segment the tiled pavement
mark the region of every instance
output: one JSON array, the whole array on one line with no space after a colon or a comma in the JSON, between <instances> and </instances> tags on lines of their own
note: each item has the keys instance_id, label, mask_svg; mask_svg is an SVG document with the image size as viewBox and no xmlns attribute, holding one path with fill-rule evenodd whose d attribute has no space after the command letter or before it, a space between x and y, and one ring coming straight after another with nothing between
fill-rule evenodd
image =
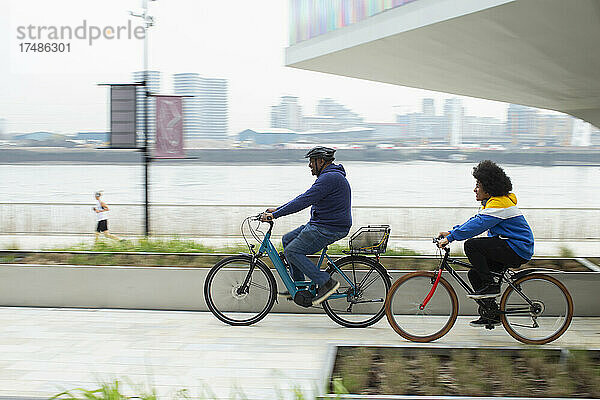
<instances>
[{"instance_id":1,"label":"tiled pavement","mask_svg":"<svg viewBox=\"0 0 600 400\"><path fill-rule=\"evenodd\" d=\"M63 390L81 387L89 389L98 387L100 383L116 379L154 387L163 399L171 399L177 390L187 388L193 397L211 390L218 399L234 398L241 390L248 399L267 399L290 398L293 388L299 388L307 395L314 394L323 385L335 345L414 345L395 334L385 319L373 327L365 329L349 329L338 326L324 315L294 314L271 314L258 324L248 327L231 327L220 322L209 313L159 311L16 308L0 308L0 396L14 396L46 398ZM423 346L469 346L478 345L522 347L501 328L490 331L468 328L468 317L461 317L451 332L439 341ZM547 347L583 347L600 349L600 318L575 318L568 332Z\"/></svg>"}]
</instances>

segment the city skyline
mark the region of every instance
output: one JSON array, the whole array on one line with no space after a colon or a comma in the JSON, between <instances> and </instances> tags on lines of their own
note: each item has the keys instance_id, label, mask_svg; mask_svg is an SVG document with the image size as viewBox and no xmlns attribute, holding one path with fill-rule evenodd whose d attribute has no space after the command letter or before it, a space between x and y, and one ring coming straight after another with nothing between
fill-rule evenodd
<instances>
[{"instance_id":1,"label":"city skyline","mask_svg":"<svg viewBox=\"0 0 600 400\"><path fill-rule=\"evenodd\" d=\"M313 114L303 112L296 96L282 96L278 104L271 106L271 129L261 130L246 129L238 134L238 140L242 142L253 142L260 145L272 145L308 141L327 143L372 143L378 140L403 145L449 146L458 147L487 147L499 149L519 147L569 146L584 147L598 145L600 137L600 131L592 125L569 115L556 113L552 114L544 113L535 108L513 104L508 105L505 119L467 115L459 97L445 99L443 107L437 108L433 98L423 98L420 111L396 115L395 123L364 121L362 117L333 99L320 99Z\"/></svg>"}]
</instances>

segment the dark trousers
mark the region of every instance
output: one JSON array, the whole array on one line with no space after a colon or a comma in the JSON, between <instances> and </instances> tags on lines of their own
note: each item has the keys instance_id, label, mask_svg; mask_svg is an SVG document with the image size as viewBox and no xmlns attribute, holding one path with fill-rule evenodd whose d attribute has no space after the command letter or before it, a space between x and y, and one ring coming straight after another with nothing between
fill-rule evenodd
<instances>
[{"instance_id":1,"label":"dark trousers","mask_svg":"<svg viewBox=\"0 0 600 400\"><path fill-rule=\"evenodd\" d=\"M473 267L468 271L468 277L474 290L476 291L486 285L494 282L490 271L501 272L505 270L508 266L525 264L528 261L517 255L515 251L508 245L507 241L498 237L478 237L467 240L464 245L464 249L465 253Z\"/></svg>"}]
</instances>

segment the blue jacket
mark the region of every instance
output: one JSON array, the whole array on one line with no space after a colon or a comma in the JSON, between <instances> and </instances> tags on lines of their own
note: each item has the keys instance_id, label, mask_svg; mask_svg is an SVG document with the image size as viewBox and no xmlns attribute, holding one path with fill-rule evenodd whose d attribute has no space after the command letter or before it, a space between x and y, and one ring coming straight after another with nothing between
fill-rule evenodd
<instances>
[{"instance_id":1,"label":"blue jacket","mask_svg":"<svg viewBox=\"0 0 600 400\"><path fill-rule=\"evenodd\" d=\"M498 236L502 239L506 239L509 246L521 257L527 260L531 260L534 250L534 239L531 229L521 211L516 207L517 201L516 197L512 192L505 196L490 197L487 201L482 202L483 206L477 214L461 225L457 225L450 231L450 235L447 238L449 242L456 240L464 240L478 235L488 230L488 236Z\"/></svg>"},{"instance_id":2,"label":"blue jacket","mask_svg":"<svg viewBox=\"0 0 600 400\"><path fill-rule=\"evenodd\" d=\"M295 213L311 206L311 217L309 223L334 231L340 232L349 230L352 224L351 209L351 188L346 178L346 174L342 165L330 164L322 170L314 183L307 191L285 204L281 206L273 213L273 217L276 218Z\"/></svg>"}]
</instances>

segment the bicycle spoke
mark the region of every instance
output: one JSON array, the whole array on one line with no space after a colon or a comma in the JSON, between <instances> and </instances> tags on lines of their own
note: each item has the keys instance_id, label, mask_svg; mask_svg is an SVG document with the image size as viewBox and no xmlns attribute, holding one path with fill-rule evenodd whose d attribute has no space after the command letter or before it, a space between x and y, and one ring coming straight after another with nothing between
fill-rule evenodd
<instances>
[{"instance_id":1,"label":"bicycle spoke","mask_svg":"<svg viewBox=\"0 0 600 400\"><path fill-rule=\"evenodd\" d=\"M381 265L365 257L356 257L350 256L335 262L337 269L333 271L332 277L341 283L337 293L345 296L334 298L330 298L323 303L323 309L335 322L348 327L366 327L380 320L385 313L384 300L390 284L387 272Z\"/></svg>"},{"instance_id":2,"label":"bicycle spoke","mask_svg":"<svg viewBox=\"0 0 600 400\"><path fill-rule=\"evenodd\" d=\"M249 285L249 286L256 287L262 289L266 291L269 291L269 287L268 287L265 285L260 285L254 282L250 282Z\"/></svg>"},{"instance_id":3,"label":"bicycle spoke","mask_svg":"<svg viewBox=\"0 0 600 400\"><path fill-rule=\"evenodd\" d=\"M355 286L359 287L363 287L364 283L370 276L373 272L373 269L370 269L365 275L362 279L358 284L355 284ZM356 283L356 280L355 281Z\"/></svg>"},{"instance_id":4,"label":"bicycle spoke","mask_svg":"<svg viewBox=\"0 0 600 400\"><path fill-rule=\"evenodd\" d=\"M372 279L367 283L363 285L361 284L358 288L362 290L366 290L368 288L373 284L377 282L379 279L379 277L375 277Z\"/></svg>"},{"instance_id":5,"label":"bicycle spoke","mask_svg":"<svg viewBox=\"0 0 600 400\"><path fill-rule=\"evenodd\" d=\"M517 282L516 289L510 286L501 299L500 312L506 331L516 339L529 344L544 344L554 340L563 334L568 327L571 321L573 310L572 300L566 288L557 280L550 276L542 274L533 274L522 278ZM528 303L523 305L523 298Z\"/></svg>"},{"instance_id":6,"label":"bicycle spoke","mask_svg":"<svg viewBox=\"0 0 600 400\"><path fill-rule=\"evenodd\" d=\"M423 300L431 290L433 273L421 271L405 275L396 281L390 290L386 304L386 313L389 323L396 332L407 339L419 342L428 342L439 338L449 331L456 319L457 313L457 302L456 295L445 279L441 278L436 290L426 306L421 310L421 305Z\"/></svg>"}]
</instances>

